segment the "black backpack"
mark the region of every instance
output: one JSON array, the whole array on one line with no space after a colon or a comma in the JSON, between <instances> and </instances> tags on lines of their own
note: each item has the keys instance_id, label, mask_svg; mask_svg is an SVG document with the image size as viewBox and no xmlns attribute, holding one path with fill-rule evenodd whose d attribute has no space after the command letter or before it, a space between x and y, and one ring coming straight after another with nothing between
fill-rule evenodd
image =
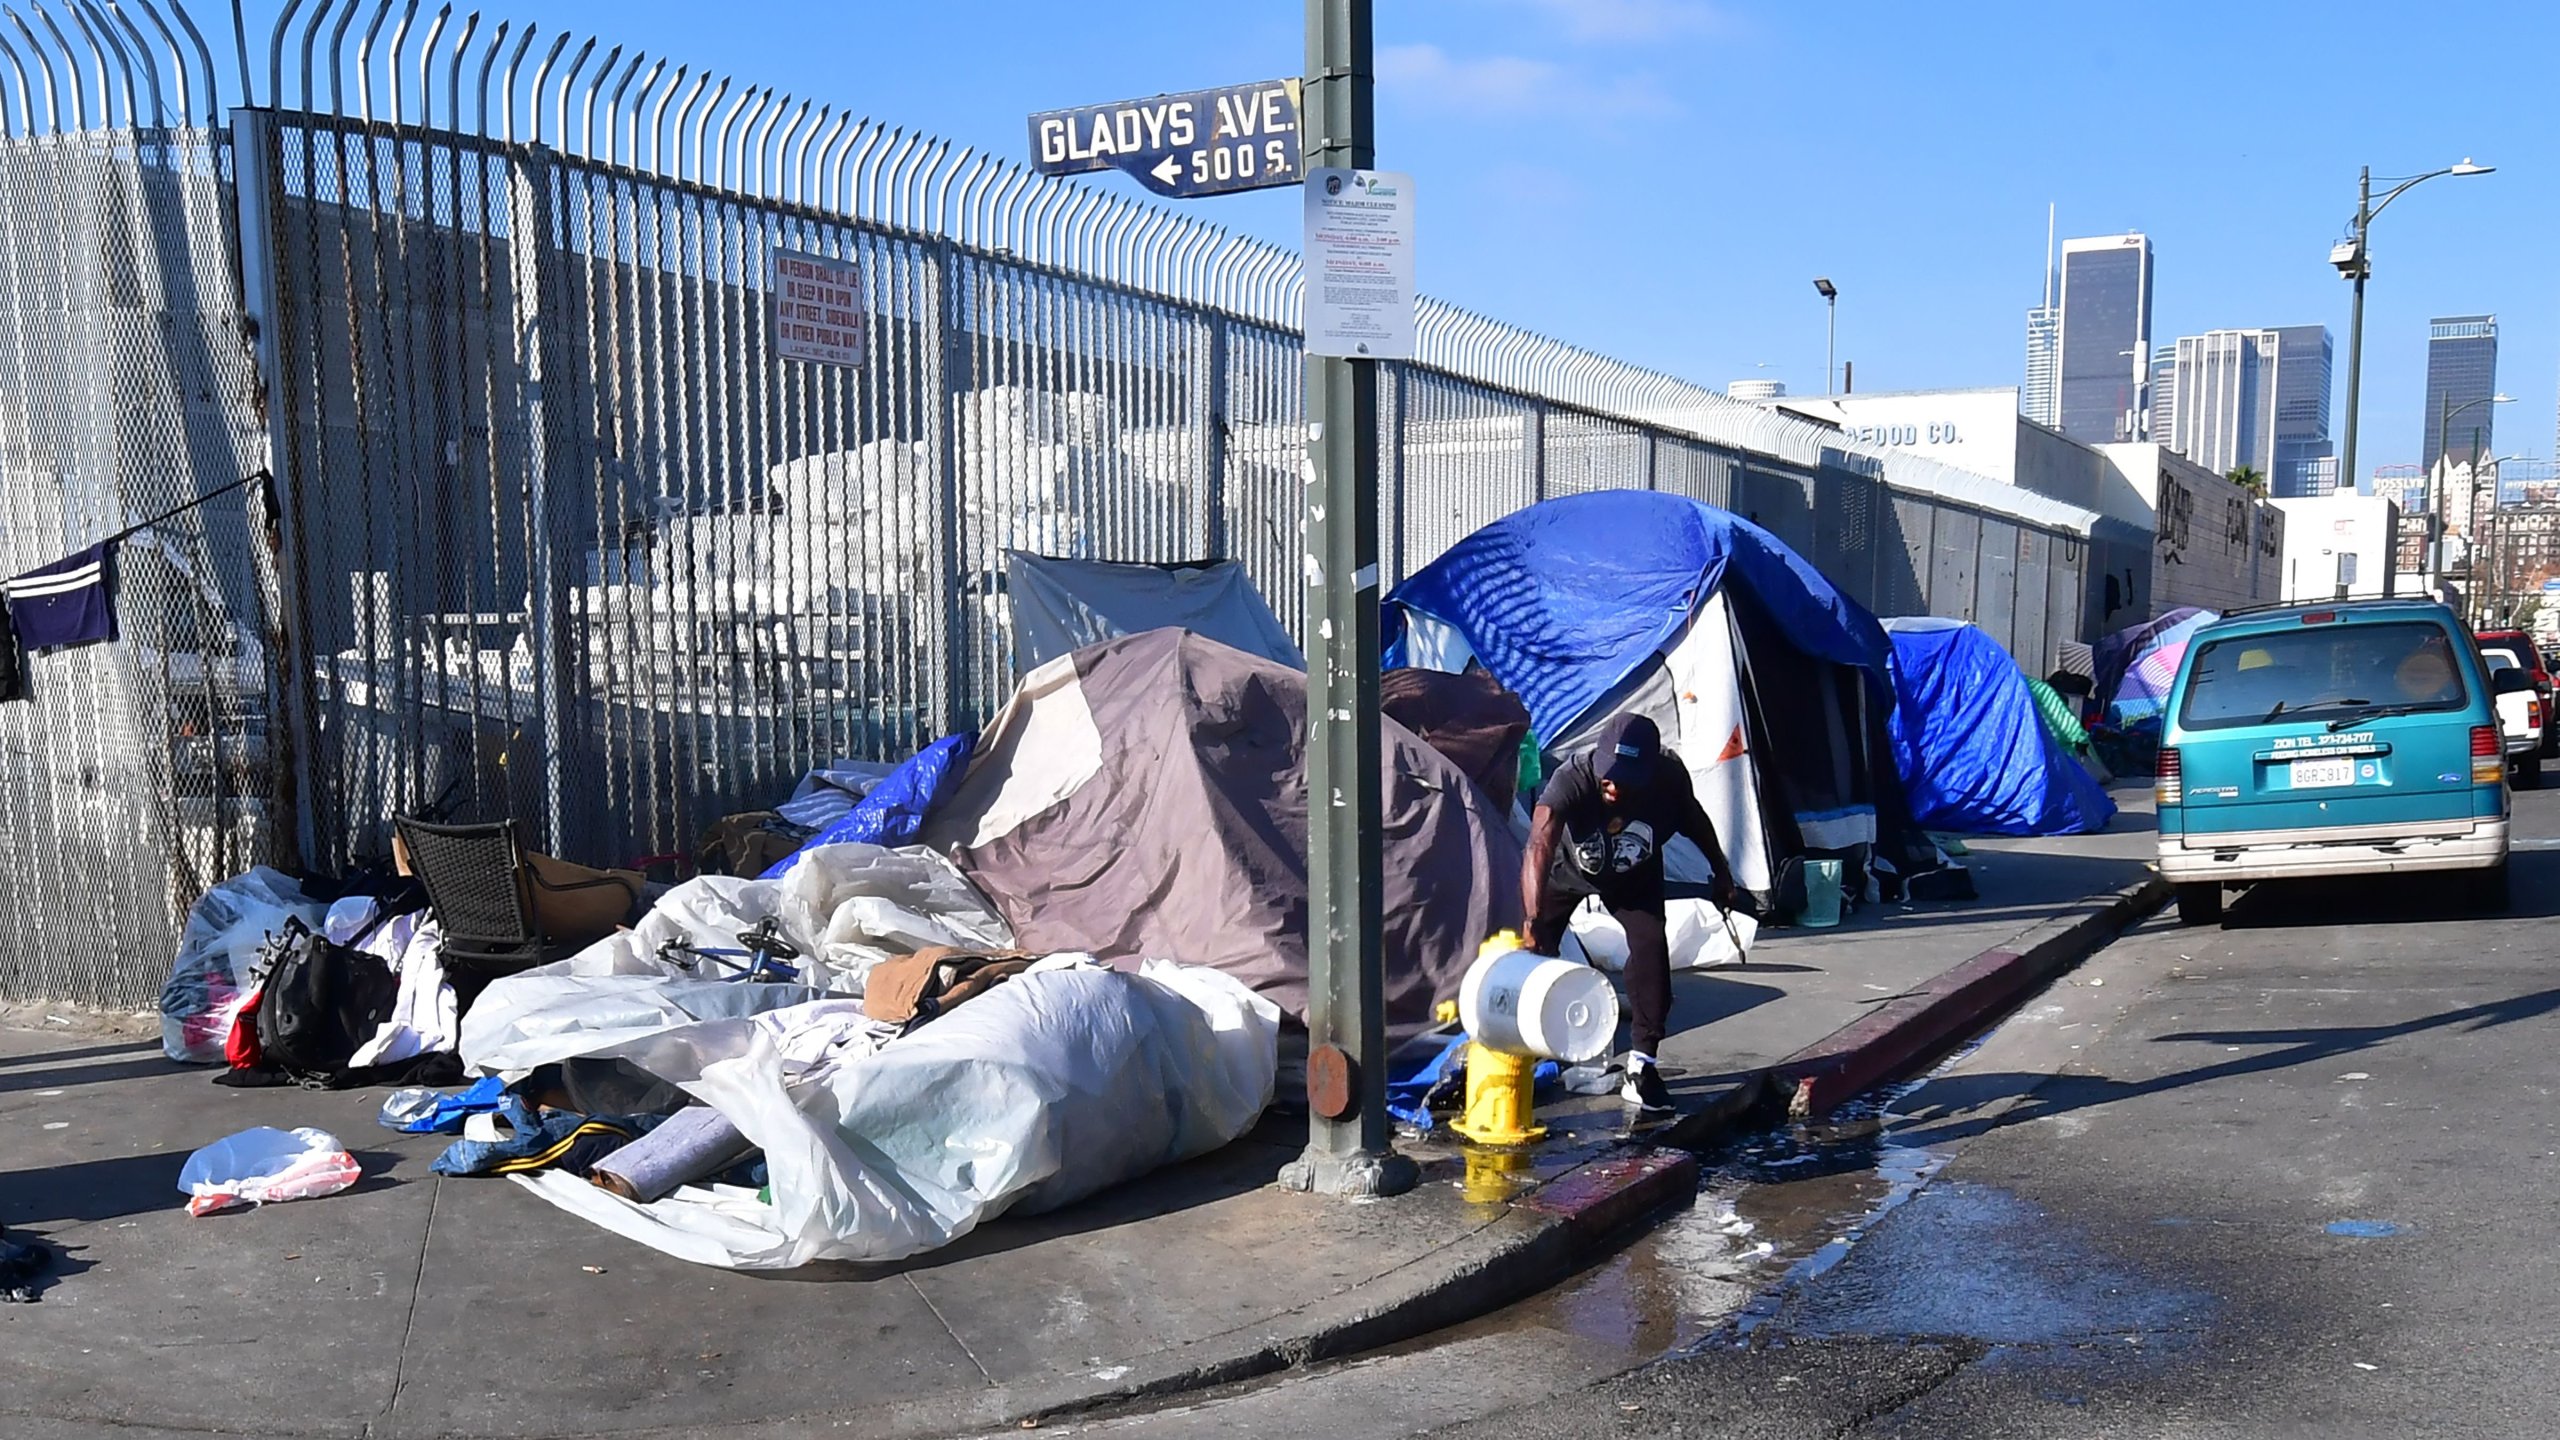
<instances>
[{"instance_id":1,"label":"black backpack","mask_svg":"<svg viewBox=\"0 0 2560 1440\"><path fill-rule=\"evenodd\" d=\"M378 1032L394 1011L400 983L388 964L369 952L333 943L296 919L288 919L282 929L268 936L258 963L266 976L254 1018L264 1063L306 1084L323 1082L347 1069L352 1056Z\"/></svg>"}]
</instances>

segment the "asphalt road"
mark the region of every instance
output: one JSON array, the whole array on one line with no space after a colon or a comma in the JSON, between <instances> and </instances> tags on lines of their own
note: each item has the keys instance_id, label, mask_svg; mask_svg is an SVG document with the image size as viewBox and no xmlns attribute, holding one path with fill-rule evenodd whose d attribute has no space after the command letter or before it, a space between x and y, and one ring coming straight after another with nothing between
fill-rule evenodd
<instances>
[{"instance_id":1,"label":"asphalt road","mask_svg":"<svg viewBox=\"0 0 2560 1440\"><path fill-rule=\"evenodd\" d=\"M2550 1363L2560 1256L2560 1131L2550 1106L2560 1062L2560 791L2520 795L2512 914L2469 915L2456 888L2412 880L2261 890L2233 904L2225 927L2193 930L2156 920L2084 965L1934 1080L1895 1101L1881 1131L1854 1124L1802 1148L1784 1138L1729 1161L1695 1209L1558 1293L1417 1346L1156 1413L1065 1426L1087 1434L1444 1434L1476 1440L1671 1436L1826 1437L2544 1436L2560 1429L2560 1373Z\"/></svg>"}]
</instances>

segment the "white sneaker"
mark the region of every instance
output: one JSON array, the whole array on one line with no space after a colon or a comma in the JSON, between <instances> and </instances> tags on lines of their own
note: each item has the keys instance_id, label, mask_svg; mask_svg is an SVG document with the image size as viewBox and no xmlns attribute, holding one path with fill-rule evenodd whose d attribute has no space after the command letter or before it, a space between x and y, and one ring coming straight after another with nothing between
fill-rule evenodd
<instances>
[{"instance_id":1,"label":"white sneaker","mask_svg":"<svg viewBox=\"0 0 2560 1440\"><path fill-rule=\"evenodd\" d=\"M1631 1058L1626 1065L1626 1078L1620 1090L1623 1103L1645 1112L1668 1112L1675 1108L1656 1064Z\"/></svg>"}]
</instances>

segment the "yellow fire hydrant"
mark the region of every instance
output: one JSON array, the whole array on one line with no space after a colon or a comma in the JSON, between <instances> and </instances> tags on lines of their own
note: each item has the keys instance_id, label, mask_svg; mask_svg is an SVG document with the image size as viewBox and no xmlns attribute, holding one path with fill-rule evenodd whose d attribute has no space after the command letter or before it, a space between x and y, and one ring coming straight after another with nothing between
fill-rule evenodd
<instances>
[{"instance_id":1,"label":"yellow fire hydrant","mask_svg":"<svg viewBox=\"0 0 2560 1440\"><path fill-rule=\"evenodd\" d=\"M1466 1077L1464 1111L1451 1127L1459 1134L1478 1144L1508 1146L1532 1143L1548 1133L1535 1119L1534 1072L1540 1058L1532 1054L1513 1053L1489 1047L1472 1033L1465 1057ZM1515 932L1503 931L1490 938L1479 948L1478 965L1489 957L1520 949L1520 938ZM1442 1019L1457 1019L1457 1004L1444 1001Z\"/></svg>"}]
</instances>

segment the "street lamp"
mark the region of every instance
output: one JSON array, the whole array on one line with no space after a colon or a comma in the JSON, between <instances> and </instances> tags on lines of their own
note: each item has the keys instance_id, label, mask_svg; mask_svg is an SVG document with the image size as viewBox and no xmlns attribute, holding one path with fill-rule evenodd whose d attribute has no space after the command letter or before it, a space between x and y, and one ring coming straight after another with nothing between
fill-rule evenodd
<instances>
[{"instance_id":1,"label":"street lamp","mask_svg":"<svg viewBox=\"0 0 2560 1440\"><path fill-rule=\"evenodd\" d=\"M2486 404L2513 403L2514 398L2501 392L2453 406L2449 391L2441 408L2438 435L2439 457L2437 467L2427 475L2430 547L2427 566L2430 588L2435 588L2443 579L2442 547L2446 529L2441 511L2438 475L2450 468L2450 451L2446 444L2451 418L2468 410ZM2473 482L2476 486L2480 457L2475 443L2472 471Z\"/></svg>"},{"instance_id":2,"label":"street lamp","mask_svg":"<svg viewBox=\"0 0 2560 1440\"><path fill-rule=\"evenodd\" d=\"M1828 277L1817 277L1813 282L1818 294L1826 300L1827 311L1826 362L1826 397L1836 393L1834 360L1836 355L1836 312L1837 288Z\"/></svg>"},{"instance_id":3,"label":"street lamp","mask_svg":"<svg viewBox=\"0 0 2560 1440\"><path fill-rule=\"evenodd\" d=\"M2370 272L2368 237L2370 223L2390 202L2423 181L2447 175L2464 176L2491 174L2496 167L2477 165L2467 157L2456 165L2395 182L2377 204L2372 197L2372 178L2369 165L2360 172L2359 203L2350 236L2333 247L2329 262L2354 284L2349 357L2348 390L2340 472L2343 484L2356 484L2357 428L2360 387L2360 364L2365 284Z\"/></svg>"}]
</instances>

